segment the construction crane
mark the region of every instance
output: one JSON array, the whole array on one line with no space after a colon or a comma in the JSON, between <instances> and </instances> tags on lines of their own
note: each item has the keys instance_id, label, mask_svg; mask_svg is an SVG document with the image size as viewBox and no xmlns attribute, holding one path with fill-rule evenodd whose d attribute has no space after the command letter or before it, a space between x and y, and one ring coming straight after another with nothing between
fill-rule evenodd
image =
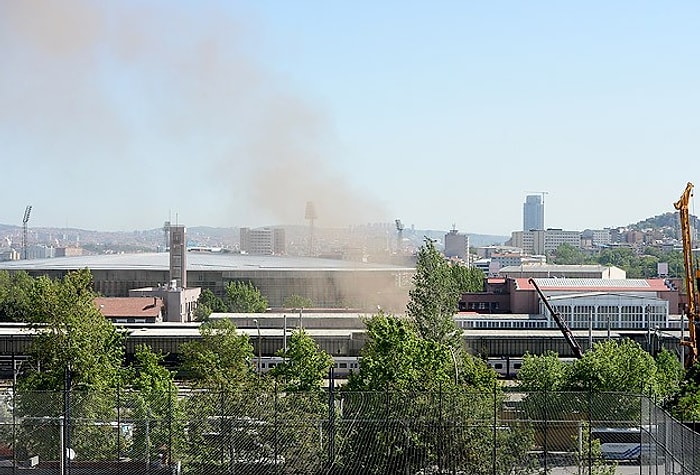
<instances>
[{"instance_id":1,"label":"construction crane","mask_svg":"<svg viewBox=\"0 0 700 475\"><path fill-rule=\"evenodd\" d=\"M526 191L525 193L533 194L537 194L541 195L542 199L542 203L544 203L545 199L544 200L545 195L549 194L549 192L547 191Z\"/></svg>"},{"instance_id":2,"label":"construction crane","mask_svg":"<svg viewBox=\"0 0 700 475\"><path fill-rule=\"evenodd\" d=\"M543 293L533 278L530 278L528 281L534 288L552 316L570 347L574 355L577 359L581 359L583 356L583 350L579 344L575 339L571 330L559 313L554 310L550 304L547 298Z\"/></svg>"},{"instance_id":3,"label":"construction crane","mask_svg":"<svg viewBox=\"0 0 700 475\"><path fill-rule=\"evenodd\" d=\"M686 188L678 201L674 203L675 209L679 211L683 248L685 279L685 284L688 303L686 309L686 314L688 322L689 335L688 340L682 339L680 344L689 348L689 353L685 359L685 367L689 368L694 365L697 360L699 344L696 329L696 323L698 319L698 304L697 295L700 284L700 271L693 265L692 244L691 231L688 207L689 202L692 195L693 184L688 182Z\"/></svg>"},{"instance_id":4,"label":"construction crane","mask_svg":"<svg viewBox=\"0 0 700 475\"><path fill-rule=\"evenodd\" d=\"M23 238L22 243L23 255L23 259L26 260L27 258L27 239L28 223L32 207L30 204L25 209L23 220Z\"/></svg>"}]
</instances>

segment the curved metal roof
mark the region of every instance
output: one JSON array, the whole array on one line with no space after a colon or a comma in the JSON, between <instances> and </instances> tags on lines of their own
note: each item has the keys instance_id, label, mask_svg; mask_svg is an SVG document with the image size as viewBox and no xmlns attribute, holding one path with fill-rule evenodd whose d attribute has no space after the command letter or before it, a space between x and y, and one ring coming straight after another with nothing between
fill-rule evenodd
<instances>
[{"instance_id":1,"label":"curved metal roof","mask_svg":"<svg viewBox=\"0 0 700 475\"><path fill-rule=\"evenodd\" d=\"M316 271L320 270L337 271L396 271L413 272L416 268L379 264L372 264L352 261L307 257L246 255L242 254L187 252L187 270L192 271L210 270L215 271L267 270L305 270ZM169 253L141 253L139 254L121 254L68 257L0 262L0 270L59 270L88 268L95 270L167 270L169 266Z\"/></svg>"}]
</instances>

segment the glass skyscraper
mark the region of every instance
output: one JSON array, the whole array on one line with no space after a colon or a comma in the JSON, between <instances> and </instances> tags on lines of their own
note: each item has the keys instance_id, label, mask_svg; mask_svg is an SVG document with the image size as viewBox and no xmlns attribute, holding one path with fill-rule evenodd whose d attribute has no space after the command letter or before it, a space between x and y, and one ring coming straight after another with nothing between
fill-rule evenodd
<instances>
[{"instance_id":1,"label":"glass skyscraper","mask_svg":"<svg viewBox=\"0 0 700 475\"><path fill-rule=\"evenodd\" d=\"M538 230L544 230L544 203L541 195L528 195L523 206L523 231Z\"/></svg>"}]
</instances>

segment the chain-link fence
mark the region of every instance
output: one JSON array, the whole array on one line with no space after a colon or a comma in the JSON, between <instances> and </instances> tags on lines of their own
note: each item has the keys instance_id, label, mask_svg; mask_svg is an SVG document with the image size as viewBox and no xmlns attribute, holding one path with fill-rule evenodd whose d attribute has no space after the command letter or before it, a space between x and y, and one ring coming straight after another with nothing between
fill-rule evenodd
<instances>
[{"instance_id":1,"label":"chain-link fence","mask_svg":"<svg viewBox=\"0 0 700 475\"><path fill-rule=\"evenodd\" d=\"M505 392L499 388L487 393L461 390L427 392L350 392L337 389L306 393L254 390L242 392L220 392L208 390L181 390L178 394L160 391L64 392L15 392L10 388L0 395L0 473L65 474L203 474L459 474L463 475L514 474L700 474L700 441L691 424L682 425L646 396L618 393L572 392Z\"/></svg>"}]
</instances>

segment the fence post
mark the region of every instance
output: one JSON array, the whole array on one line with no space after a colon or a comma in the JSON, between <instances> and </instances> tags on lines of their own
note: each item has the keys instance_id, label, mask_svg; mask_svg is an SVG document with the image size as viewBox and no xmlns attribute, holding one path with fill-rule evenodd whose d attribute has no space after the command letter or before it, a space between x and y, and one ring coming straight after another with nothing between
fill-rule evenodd
<instances>
[{"instance_id":1,"label":"fence post","mask_svg":"<svg viewBox=\"0 0 700 475\"><path fill-rule=\"evenodd\" d=\"M275 473L279 473L278 460L278 434L279 430L278 423L278 411L277 402L278 382L275 377L273 391L274 389L273 402L274 436L274 441Z\"/></svg>"},{"instance_id":2,"label":"fence post","mask_svg":"<svg viewBox=\"0 0 700 475\"><path fill-rule=\"evenodd\" d=\"M329 471L332 469L335 457L334 449L335 433L334 429L335 419L335 407L334 403L335 395L334 369L332 364L329 369L329 389L328 426L328 462Z\"/></svg>"},{"instance_id":3,"label":"fence post","mask_svg":"<svg viewBox=\"0 0 700 475\"><path fill-rule=\"evenodd\" d=\"M493 415L493 437L492 460L492 469L493 475L497 475L497 406L497 382L494 382L492 393Z\"/></svg>"},{"instance_id":4,"label":"fence post","mask_svg":"<svg viewBox=\"0 0 700 475\"><path fill-rule=\"evenodd\" d=\"M442 384L441 380L438 387L439 409L439 418L438 431L442 432L443 417L442 408L443 401ZM442 437L438 436L437 446L438 448L438 473L442 473L443 463L443 450ZM430 391L431 401L435 391Z\"/></svg>"},{"instance_id":5,"label":"fence post","mask_svg":"<svg viewBox=\"0 0 700 475\"><path fill-rule=\"evenodd\" d=\"M641 385L641 389L639 399L640 408L639 417L639 426L640 436L639 440L640 444L639 461L639 474L643 475L643 464L642 462L643 458L642 456L644 444L643 443L644 439L643 434L643 418L644 414L643 409L644 387L644 383L642 380ZM649 386L649 397L651 397L651 386Z\"/></svg>"},{"instance_id":6,"label":"fence post","mask_svg":"<svg viewBox=\"0 0 700 475\"><path fill-rule=\"evenodd\" d=\"M16 368L14 360L15 356L13 351L13 376L14 374L12 385L12 422L13 426L12 433L13 440L12 447L12 455L13 459L12 470L13 475L16 474L17 458L17 441L16 428L17 422L16 417L17 403L16 372Z\"/></svg>"},{"instance_id":7,"label":"fence post","mask_svg":"<svg viewBox=\"0 0 700 475\"><path fill-rule=\"evenodd\" d=\"M548 404L547 397L547 388L545 385L543 393L544 397L543 412L543 455L544 473L548 473L547 458L547 427L548 423L547 416L547 408Z\"/></svg>"},{"instance_id":8,"label":"fence post","mask_svg":"<svg viewBox=\"0 0 700 475\"><path fill-rule=\"evenodd\" d=\"M120 408L121 404L120 395L120 373L118 369L117 373L116 384L116 412L117 426L116 449L116 454L117 472L121 473L119 461L120 461L121 430L121 421L120 414L121 416Z\"/></svg>"},{"instance_id":9,"label":"fence post","mask_svg":"<svg viewBox=\"0 0 700 475\"><path fill-rule=\"evenodd\" d=\"M591 474L593 462L592 457L592 430L593 420L592 413L593 409L592 400L592 385L590 380L588 386L588 435L587 433L588 441L588 473Z\"/></svg>"},{"instance_id":10,"label":"fence post","mask_svg":"<svg viewBox=\"0 0 700 475\"><path fill-rule=\"evenodd\" d=\"M60 449L61 450L60 459L63 461L62 466L62 475L70 475L71 469L70 468L71 461L69 456L71 447L70 432L71 420L70 422L71 410L70 406L71 402L71 372L70 365L67 365L64 371L64 408L62 429L63 443Z\"/></svg>"}]
</instances>

